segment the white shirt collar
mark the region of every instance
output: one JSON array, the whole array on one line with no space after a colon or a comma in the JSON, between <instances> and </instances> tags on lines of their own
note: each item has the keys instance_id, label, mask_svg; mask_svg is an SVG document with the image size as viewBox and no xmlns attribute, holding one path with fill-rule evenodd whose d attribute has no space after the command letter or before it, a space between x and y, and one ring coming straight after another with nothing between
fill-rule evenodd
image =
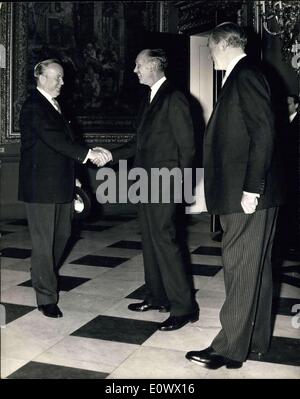
<instances>
[{"instance_id":1,"label":"white shirt collar","mask_svg":"<svg viewBox=\"0 0 300 399\"><path fill-rule=\"evenodd\" d=\"M292 113L294 114L289 115L289 119L291 123L297 114L297 112Z\"/></svg>"},{"instance_id":2,"label":"white shirt collar","mask_svg":"<svg viewBox=\"0 0 300 399\"><path fill-rule=\"evenodd\" d=\"M150 102L151 102L153 98L159 89L162 84L163 84L166 79L166 77L164 76L156 82L152 87L151 85L151 89Z\"/></svg>"},{"instance_id":3,"label":"white shirt collar","mask_svg":"<svg viewBox=\"0 0 300 399\"><path fill-rule=\"evenodd\" d=\"M246 54L244 53L234 58L229 64L226 70L226 72L222 81L222 85L224 85L225 82L229 75L232 71L236 65L240 60L246 56Z\"/></svg>"},{"instance_id":4,"label":"white shirt collar","mask_svg":"<svg viewBox=\"0 0 300 399\"><path fill-rule=\"evenodd\" d=\"M57 108L53 101L53 98L49 94L39 87L37 87L37 90L50 102L53 107L57 110Z\"/></svg>"},{"instance_id":5,"label":"white shirt collar","mask_svg":"<svg viewBox=\"0 0 300 399\"><path fill-rule=\"evenodd\" d=\"M37 89L41 94L47 98L47 100L51 102L52 104L52 99L51 95L50 95L42 89L39 87L37 87Z\"/></svg>"}]
</instances>

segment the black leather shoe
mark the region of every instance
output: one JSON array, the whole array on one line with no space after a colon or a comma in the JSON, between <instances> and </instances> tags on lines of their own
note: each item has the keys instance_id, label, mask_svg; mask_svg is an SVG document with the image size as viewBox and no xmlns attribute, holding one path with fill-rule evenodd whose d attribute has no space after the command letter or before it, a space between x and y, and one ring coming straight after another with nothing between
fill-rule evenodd
<instances>
[{"instance_id":1,"label":"black leather shoe","mask_svg":"<svg viewBox=\"0 0 300 399\"><path fill-rule=\"evenodd\" d=\"M147 301L144 301L140 303L133 303L128 305L128 309L132 311L143 312L150 310L159 310L159 312L165 313L170 311L170 310L169 306L155 306L146 302Z\"/></svg>"},{"instance_id":2,"label":"black leather shoe","mask_svg":"<svg viewBox=\"0 0 300 399\"><path fill-rule=\"evenodd\" d=\"M189 322L196 322L199 318L199 314L200 313L197 312L193 313L181 316L171 316L166 320L162 323L160 324L159 329L161 331L171 331L179 329L185 325Z\"/></svg>"},{"instance_id":3,"label":"black leather shoe","mask_svg":"<svg viewBox=\"0 0 300 399\"><path fill-rule=\"evenodd\" d=\"M46 305L40 305L38 306L38 310L42 312L46 317L57 318L63 317L63 315L59 308L56 304L48 304Z\"/></svg>"},{"instance_id":4,"label":"black leather shoe","mask_svg":"<svg viewBox=\"0 0 300 399\"><path fill-rule=\"evenodd\" d=\"M209 347L201 351L192 351L187 353L186 356L187 359L199 365L209 369L217 369L223 366L229 369L233 369L242 368L243 362L233 360L225 357L216 353L212 347Z\"/></svg>"}]
</instances>

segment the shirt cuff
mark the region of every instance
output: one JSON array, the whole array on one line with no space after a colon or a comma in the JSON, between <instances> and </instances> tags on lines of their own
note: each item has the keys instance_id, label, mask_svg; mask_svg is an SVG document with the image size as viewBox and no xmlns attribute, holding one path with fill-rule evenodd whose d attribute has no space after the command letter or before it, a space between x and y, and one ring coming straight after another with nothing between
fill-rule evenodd
<instances>
[{"instance_id":1,"label":"shirt cuff","mask_svg":"<svg viewBox=\"0 0 300 399\"><path fill-rule=\"evenodd\" d=\"M90 157L91 149L89 149L89 150L86 157L83 162L83 164L85 164L89 158Z\"/></svg>"},{"instance_id":2,"label":"shirt cuff","mask_svg":"<svg viewBox=\"0 0 300 399\"><path fill-rule=\"evenodd\" d=\"M243 194L247 194L246 195L255 197L260 198L260 194L247 192L245 191L243 191Z\"/></svg>"}]
</instances>

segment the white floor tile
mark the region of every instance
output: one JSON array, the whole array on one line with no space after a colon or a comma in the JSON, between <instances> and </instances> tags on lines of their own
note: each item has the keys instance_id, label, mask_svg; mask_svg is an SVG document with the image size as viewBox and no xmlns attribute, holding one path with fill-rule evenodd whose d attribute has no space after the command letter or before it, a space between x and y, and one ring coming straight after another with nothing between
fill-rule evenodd
<instances>
[{"instance_id":1,"label":"white floor tile","mask_svg":"<svg viewBox=\"0 0 300 399\"><path fill-rule=\"evenodd\" d=\"M137 219L127 222L98 220L95 225L115 226L100 232L95 231L81 230L81 239L76 242L60 271L61 275L87 278L91 280L67 292L60 292L59 305L65 316L61 319L45 318L40 311L35 310L23 316L1 329L1 378L5 378L31 360L64 366L109 373L109 379L127 378L132 379L256 379L264 378L277 379L299 378L300 368L278 364L248 361L239 370L229 370L223 367L217 370L208 370L190 362L185 359L186 352L192 350L201 350L209 346L220 329L219 313L225 298L223 269L213 277L193 275L194 285L197 290L196 299L200 308L200 316L197 322L188 324L181 329L170 332L162 332L158 330L140 346L115 342L71 336L71 333L99 315L141 320L160 323L168 317L170 313L161 313L157 311L133 312L128 309L128 304L141 301L125 297L144 284L144 272L142 251L110 247L108 246L118 241L125 240L141 241L139 221ZM17 284L30 279L30 258L26 259L3 258L1 264L2 302L36 306L35 291L30 287L19 287ZM206 214L196 215L197 223L188 225L188 244L191 251L201 246L220 247L220 243L212 240L210 229L210 216ZM1 238L1 247L31 248L31 242L27 226L2 225L1 229L15 232ZM131 259L114 268L79 265L69 263L86 255L112 256ZM300 330L293 327L292 317L277 315L274 328L274 336L300 339ZM221 256L200 255L191 254L192 263L221 266ZM286 284L281 284L281 297L300 299L300 288ZM285 261L284 266L295 265L295 262Z\"/></svg>"},{"instance_id":2,"label":"white floor tile","mask_svg":"<svg viewBox=\"0 0 300 399\"><path fill-rule=\"evenodd\" d=\"M87 265L69 264L65 264L60 268L59 273L60 275L69 276L88 278L92 279L95 278L99 277L103 274L112 269L108 268L102 267L89 266Z\"/></svg>"},{"instance_id":3,"label":"white floor tile","mask_svg":"<svg viewBox=\"0 0 300 399\"><path fill-rule=\"evenodd\" d=\"M123 298L128 295L140 286L141 284L140 282L120 281L116 281L112 279L106 278L104 274L103 276L96 278L85 283L73 289L72 292L82 293L83 294L85 293L89 295L100 295L105 297L114 298Z\"/></svg>"},{"instance_id":4,"label":"white floor tile","mask_svg":"<svg viewBox=\"0 0 300 399\"><path fill-rule=\"evenodd\" d=\"M207 373L207 370L201 368L197 369L193 368L191 363L185 359L185 353L177 350L168 350L157 348L141 347L137 350L109 375L108 379L141 379L193 379L204 378Z\"/></svg>"},{"instance_id":5,"label":"white floor tile","mask_svg":"<svg viewBox=\"0 0 300 399\"><path fill-rule=\"evenodd\" d=\"M71 291L69 292L65 292L60 298L59 302L59 306L64 314L70 311L85 312L93 313L95 315L102 314L107 311L121 300L117 298L105 298L100 295L94 295L82 294Z\"/></svg>"},{"instance_id":6,"label":"white floor tile","mask_svg":"<svg viewBox=\"0 0 300 399\"><path fill-rule=\"evenodd\" d=\"M128 344L103 340L85 338L81 337L69 336L64 339L34 359L35 361L39 362L55 364L71 367L83 368L84 369L109 373L111 372L128 358L140 346L136 345Z\"/></svg>"},{"instance_id":7,"label":"white floor tile","mask_svg":"<svg viewBox=\"0 0 300 399\"><path fill-rule=\"evenodd\" d=\"M178 330L168 332L158 331L156 332L142 344L145 346L154 347L172 350L176 349L177 350L186 352L194 350L200 350L204 349L210 345L212 340L217 334L219 330L218 328L214 328L200 327L195 326L196 323L190 323Z\"/></svg>"},{"instance_id":8,"label":"white floor tile","mask_svg":"<svg viewBox=\"0 0 300 399\"><path fill-rule=\"evenodd\" d=\"M11 374L27 363L27 360L17 359L6 357L1 357L1 371L0 378L3 379L4 379Z\"/></svg>"},{"instance_id":9,"label":"white floor tile","mask_svg":"<svg viewBox=\"0 0 300 399\"><path fill-rule=\"evenodd\" d=\"M18 304L30 306L36 306L36 296L33 288L29 287L19 286L15 286L1 292L1 302L13 303Z\"/></svg>"},{"instance_id":10,"label":"white floor tile","mask_svg":"<svg viewBox=\"0 0 300 399\"><path fill-rule=\"evenodd\" d=\"M1 290L2 292L8 289L26 281L30 279L30 273L28 272L11 270L3 269L1 272Z\"/></svg>"}]
</instances>

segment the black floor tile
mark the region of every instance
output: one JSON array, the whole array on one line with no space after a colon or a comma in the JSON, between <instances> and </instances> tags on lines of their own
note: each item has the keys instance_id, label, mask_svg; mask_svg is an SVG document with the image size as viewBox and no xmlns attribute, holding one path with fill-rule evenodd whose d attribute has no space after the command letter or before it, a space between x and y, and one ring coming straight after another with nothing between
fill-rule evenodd
<instances>
[{"instance_id":1,"label":"black floor tile","mask_svg":"<svg viewBox=\"0 0 300 399\"><path fill-rule=\"evenodd\" d=\"M0 230L0 237L3 236L13 233L12 231L8 231Z\"/></svg>"},{"instance_id":2,"label":"black floor tile","mask_svg":"<svg viewBox=\"0 0 300 399\"><path fill-rule=\"evenodd\" d=\"M35 362L31 361L7 377L9 379L105 379L108 375L108 373L97 372L88 370L62 366L44 363Z\"/></svg>"},{"instance_id":3,"label":"black floor tile","mask_svg":"<svg viewBox=\"0 0 300 399\"><path fill-rule=\"evenodd\" d=\"M7 324L21 317L35 309L35 307L8 303L2 303L3 306L4 304L5 310L5 323Z\"/></svg>"},{"instance_id":4,"label":"black floor tile","mask_svg":"<svg viewBox=\"0 0 300 399\"><path fill-rule=\"evenodd\" d=\"M299 250L293 253L289 253L285 255L285 260L296 262L299 262L300 261L300 257Z\"/></svg>"},{"instance_id":5,"label":"black floor tile","mask_svg":"<svg viewBox=\"0 0 300 399\"><path fill-rule=\"evenodd\" d=\"M129 258L114 257L104 256L91 255L87 255L83 257L82 257L71 262L69 263L74 264L78 264L90 266L105 267L109 267L113 268L129 260Z\"/></svg>"},{"instance_id":6,"label":"black floor tile","mask_svg":"<svg viewBox=\"0 0 300 399\"><path fill-rule=\"evenodd\" d=\"M191 226L194 225L198 224L200 221L201 220L196 219L193 217L187 217L186 221L187 225Z\"/></svg>"},{"instance_id":7,"label":"black floor tile","mask_svg":"<svg viewBox=\"0 0 300 399\"><path fill-rule=\"evenodd\" d=\"M68 276L59 276L58 282L58 286L60 291L69 291L73 289L90 280L89 278L76 277ZM32 287L32 282L33 281L29 280L20 284L19 285L19 286Z\"/></svg>"},{"instance_id":8,"label":"black floor tile","mask_svg":"<svg viewBox=\"0 0 300 399\"><path fill-rule=\"evenodd\" d=\"M296 264L296 265L283 266L275 267L273 269L273 281L278 284L286 283L287 284L296 287L300 288L300 265ZM293 275L288 275L291 274Z\"/></svg>"},{"instance_id":9,"label":"black floor tile","mask_svg":"<svg viewBox=\"0 0 300 399\"><path fill-rule=\"evenodd\" d=\"M210 247L200 246L191 253L193 254L208 255L217 256L221 256L222 252L221 253L221 248L217 247Z\"/></svg>"},{"instance_id":10,"label":"black floor tile","mask_svg":"<svg viewBox=\"0 0 300 399\"><path fill-rule=\"evenodd\" d=\"M192 264L191 267L192 265L191 271L193 275L210 276L214 276L223 268L220 266L207 265L199 264Z\"/></svg>"},{"instance_id":11,"label":"black floor tile","mask_svg":"<svg viewBox=\"0 0 300 399\"><path fill-rule=\"evenodd\" d=\"M17 220L13 222L8 223L8 224L13 225L17 225L28 226L28 222L27 219L21 219Z\"/></svg>"},{"instance_id":12,"label":"black floor tile","mask_svg":"<svg viewBox=\"0 0 300 399\"><path fill-rule=\"evenodd\" d=\"M125 297L127 298L143 300L145 299L146 291L146 287L147 286L143 285L137 289L127 296Z\"/></svg>"},{"instance_id":13,"label":"black floor tile","mask_svg":"<svg viewBox=\"0 0 300 399\"><path fill-rule=\"evenodd\" d=\"M142 243L139 241L132 241L122 240L108 246L110 247L121 248L130 249L141 250L142 248Z\"/></svg>"},{"instance_id":14,"label":"black floor tile","mask_svg":"<svg viewBox=\"0 0 300 399\"><path fill-rule=\"evenodd\" d=\"M100 315L71 334L71 335L76 336L106 340L141 345L157 330L159 323L149 321L145 321Z\"/></svg>"},{"instance_id":15,"label":"black floor tile","mask_svg":"<svg viewBox=\"0 0 300 399\"><path fill-rule=\"evenodd\" d=\"M1 250L1 256L4 257L16 258L21 259L25 259L30 257L31 255L31 250L29 249L25 249L9 247Z\"/></svg>"},{"instance_id":16,"label":"black floor tile","mask_svg":"<svg viewBox=\"0 0 300 399\"><path fill-rule=\"evenodd\" d=\"M286 275L282 275L280 278L281 283L283 283L296 287L300 288L300 278L298 278Z\"/></svg>"},{"instance_id":17,"label":"black floor tile","mask_svg":"<svg viewBox=\"0 0 300 399\"><path fill-rule=\"evenodd\" d=\"M69 239L67 242L66 247L64 251L63 257L61 261L63 263L64 263L67 257L71 252L73 248L79 240L80 240L84 239L81 237L79 232L76 232L76 234L73 234L75 233L73 230L73 233Z\"/></svg>"},{"instance_id":18,"label":"black floor tile","mask_svg":"<svg viewBox=\"0 0 300 399\"><path fill-rule=\"evenodd\" d=\"M299 357L300 349L300 339L289 338L283 337L278 337L274 336L272 339L270 348L267 354L263 355L263 356L260 360L257 355L251 354L249 357L250 360L255 360L265 362L281 364L286 365L296 366L300 366L300 355Z\"/></svg>"},{"instance_id":19,"label":"black floor tile","mask_svg":"<svg viewBox=\"0 0 300 399\"><path fill-rule=\"evenodd\" d=\"M94 225L88 224L84 224L79 227L82 231L93 231L100 232L108 229L114 226L106 226Z\"/></svg>"},{"instance_id":20,"label":"black floor tile","mask_svg":"<svg viewBox=\"0 0 300 399\"><path fill-rule=\"evenodd\" d=\"M131 221L137 218L137 216L133 215L131 216L127 215L121 216L123 215L108 215L104 217L103 220L107 221L111 221L123 223L129 221Z\"/></svg>"},{"instance_id":21,"label":"black floor tile","mask_svg":"<svg viewBox=\"0 0 300 399\"><path fill-rule=\"evenodd\" d=\"M293 313L292 309L294 305L298 305L300 303L300 299L294 298L285 298L281 297L283 298L273 298L273 302L272 313L275 314L286 316L294 316L294 311Z\"/></svg>"}]
</instances>

